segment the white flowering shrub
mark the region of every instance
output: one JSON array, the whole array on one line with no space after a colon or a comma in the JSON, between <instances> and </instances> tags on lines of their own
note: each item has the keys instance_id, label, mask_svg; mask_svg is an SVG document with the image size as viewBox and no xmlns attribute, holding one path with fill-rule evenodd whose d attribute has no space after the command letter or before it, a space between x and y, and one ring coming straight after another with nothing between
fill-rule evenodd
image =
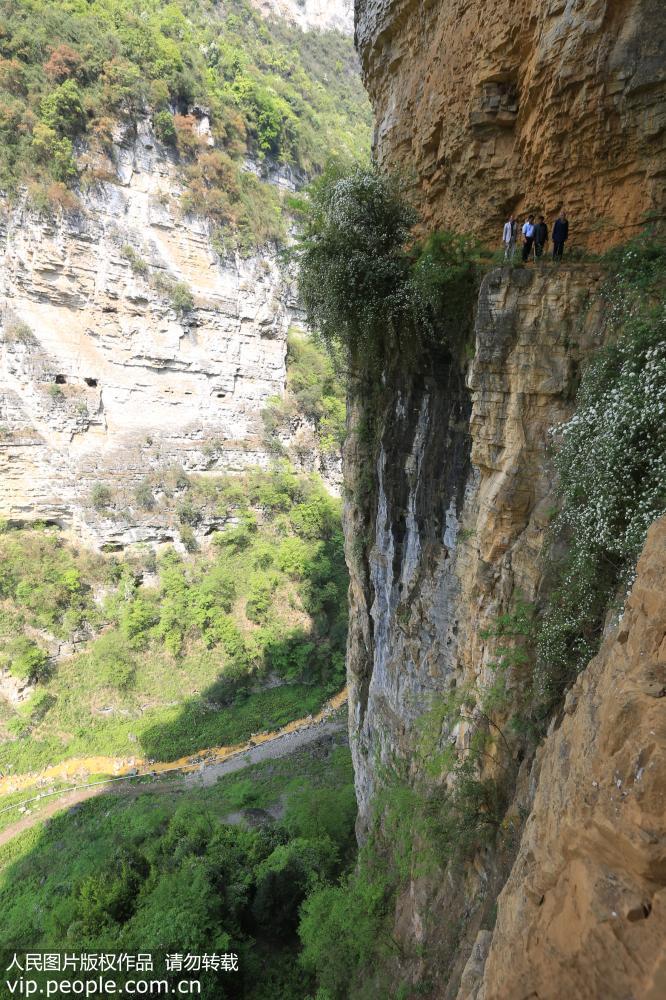
<instances>
[{"instance_id":1,"label":"white flowering shrub","mask_svg":"<svg viewBox=\"0 0 666 1000\"><path fill-rule=\"evenodd\" d=\"M461 286L467 290L467 318L471 317L474 274L472 252L477 246L465 238L446 234L435 234L422 244L413 241L412 230L418 219L396 179L373 170L357 167L348 172L330 171L311 189L309 211L295 252L299 267L299 290L310 327L318 333L335 357L342 353L350 369L356 373L376 370L390 353L397 352L401 357L414 356L425 340L447 340L446 315L458 334L461 328Z\"/></svg>"},{"instance_id":2,"label":"white flowering shrub","mask_svg":"<svg viewBox=\"0 0 666 1000\"><path fill-rule=\"evenodd\" d=\"M562 507L555 524L557 538L567 542L568 555L558 567L557 580L539 632L537 677L544 706L551 710L567 685L596 651L606 610L622 582L628 583L650 524L666 511L666 304L663 293L666 247L647 239L630 244L611 258L612 274L605 291L610 342L587 367L579 390L575 415L555 432L558 443L556 458Z\"/></svg>"}]
</instances>

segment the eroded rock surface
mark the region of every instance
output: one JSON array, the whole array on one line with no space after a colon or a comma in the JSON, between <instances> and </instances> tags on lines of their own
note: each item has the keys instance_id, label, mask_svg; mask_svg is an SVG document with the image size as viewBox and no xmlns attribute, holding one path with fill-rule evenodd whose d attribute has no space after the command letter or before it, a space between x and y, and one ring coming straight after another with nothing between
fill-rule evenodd
<instances>
[{"instance_id":1,"label":"eroded rock surface","mask_svg":"<svg viewBox=\"0 0 666 1000\"><path fill-rule=\"evenodd\" d=\"M456 372L457 361L443 356L413 380L398 374L388 390L386 412L380 416L381 444L376 470L377 497L369 519L354 502L358 477L368 474L354 434L346 446L347 503L346 524L352 574L349 658L352 743L362 828L368 817L378 774L394 754L407 759L418 735L417 721L434 695L456 684L484 684L489 677L488 663L496 648L480 635L498 615L508 611L515 591L533 601L542 580L543 566L539 563L553 502L554 473L546 459L551 428L571 415L579 364L601 341L601 325L596 295L601 275L597 268L563 268L556 271L496 269L485 278L480 292L476 323L476 349L465 379ZM355 540L371 531L367 566L357 559ZM352 411L352 426L363 419L363 402Z\"/></svg>"},{"instance_id":2,"label":"eroded rock surface","mask_svg":"<svg viewBox=\"0 0 666 1000\"><path fill-rule=\"evenodd\" d=\"M666 603L663 568L666 564L666 517L652 526L637 568L637 575L620 624L568 694L562 723L541 748L535 766L539 782L516 862L499 900L498 919L486 964L482 988L463 994L483 1000L530 997L558 1000L562 997L656 1000L666 994L666 877Z\"/></svg>"},{"instance_id":3,"label":"eroded rock surface","mask_svg":"<svg viewBox=\"0 0 666 1000\"><path fill-rule=\"evenodd\" d=\"M353 34L353 0L252 0L253 5L266 17L279 17L292 22L306 30L314 29L325 30L335 29L349 35Z\"/></svg>"},{"instance_id":4,"label":"eroded rock surface","mask_svg":"<svg viewBox=\"0 0 666 1000\"><path fill-rule=\"evenodd\" d=\"M572 242L596 247L628 238L650 216L663 218L665 199L663 161L666 136L666 8L660 0L458 0L425 4L415 0L356 0L356 34L366 83L376 114L376 144L381 163L401 166L416 179L416 193L424 207L428 227L447 226L462 231L476 230L496 245L501 241L501 225L507 213L543 210L550 218L563 205L570 211Z\"/></svg>"},{"instance_id":5,"label":"eroded rock surface","mask_svg":"<svg viewBox=\"0 0 666 1000\"><path fill-rule=\"evenodd\" d=\"M180 214L177 168L145 122L118 143L115 180L95 184L82 197L82 211L45 219L20 204L5 215L0 231L0 428L1 517L43 519L74 525L100 539L133 540L161 537L158 522L130 527L102 525L90 509L89 495L96 483L127 486L156 471L179 465L187 471L232 470L269 463L259 414L269 397L284 392L287 329L295 307L288 277L268 251L250 258L221 258L212 246L206 222ZM191 294L192 308L180 308L174 287Z\"/></svg>"}]
</instances>

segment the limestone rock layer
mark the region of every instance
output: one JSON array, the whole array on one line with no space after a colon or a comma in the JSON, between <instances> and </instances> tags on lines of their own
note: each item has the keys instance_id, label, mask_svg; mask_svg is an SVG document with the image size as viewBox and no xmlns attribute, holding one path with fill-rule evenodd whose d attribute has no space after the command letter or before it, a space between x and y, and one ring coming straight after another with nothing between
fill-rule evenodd
<instances>
[{"instance_id":1,"label":"limestone rock layer","mask_svg":"<svg viewBox=\"0 0 666 1000\"><path fill-rule=\"evenodd\" d=\"M289 280L272 254L221 258L212 246L207 223L179 213L177 167L144 122L135 136L121 137L116 151L117 177L93 186L82 197L82 211L44 218L21 203L7 211L0 226L0 472L3 484L0 516L21 520L40 518L77 526L97 541L158 540L165 534L153 517L130 516L127 524L106 523L90 509L89 494L97 483L130 488L144 477L178 465L187 471L236 470L270 461L262 435L261 411L268 398L284 392L287 327L293 314ZM179 307L178 290L192 299Z\"/></svg>"}]
</instances>

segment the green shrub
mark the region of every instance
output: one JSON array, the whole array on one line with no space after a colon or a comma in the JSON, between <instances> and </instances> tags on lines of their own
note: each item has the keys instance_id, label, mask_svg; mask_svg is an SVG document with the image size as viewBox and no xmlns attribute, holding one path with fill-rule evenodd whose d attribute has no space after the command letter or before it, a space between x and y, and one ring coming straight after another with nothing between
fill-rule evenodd
<instances>
[{"instance_id":1,"label":"green shrub","mask_svg":"<svg viewBox=\"0 0 666 1000\"><path fill-rule=\"evenodd\" d=\"M312 187L310 214L302 226L300 242L296 254L299 264L299 288L310 325L322 338L335 358L341 349L354 374L374 372L396 350L403 358L414 357L426 343L458 344L471 324L476 283L474 261L479 249L473 239L448 233L434 233L421 245L409 247L417 215L404 196L400 182L373 169L355 168L345 174L333 169Z\"/></svg>"},{"instance_id":2,"label":"green shrub","mask_svg":"<svg viewBox=\"0 0 666 1000\"><path fill-rule=\"evenodd\" d=\"M149 271L148 266L131 245L127 244L121 248L121 254L128 262L133 272L142 275L147 275Z\"/></svg>"},{"instance_id":3,"label":"green shrub","mask_svg":"<svg viewBox=\"0 0 666 1000\"><path fill-rule=\"evenodd\" d=\"M359 870L348 876L338 886L327 886L314 890L303 904L298 931L302 945L300 961L305 970L316 975L318 984L332 1000L347 1000L352 994L352 985L361 972L375 960L386 957L390 942L387 924L391 897L379 866L364 865L362 860Z\"/></svg>"},{"instance_id":4,"label":"green shrub","mask_svg":"<svg viewBox=\"0 0 666 1000\"><path fill-rule=\"evenodd\" d=\"M5 656L11 674L23 681L38 681L46 678L48 671L48 653L34 641L24 636L19 636L12 640L8 645Z\"/></svg>"},{"instance_id":5,"label":"green shrub","mask_svg":"<svg viewBox=\"0 0 666 1000\"><path fill-rule=\"evenodd\" d=\"M153 116L153 124L155 133L160 140L168 145L174 146L176 143L176 131L173 116L168 110L157 111Z\"/></svg>"},{"instance_id":6,"label":"green shrub","mask_svg":"<svg viewBox=\"0 0 666 1000\"><path fill-rule=\"evenodd\" d=\"M200 523L202 515L201 509L190 499L186 499L182 503L178 505L177 512L178 520L181 525L193 527Z\"/></svg>"},{"instance_id":7,"label":"green shrub","mask_svg":"<svg viewBox=\"0 0 666 1000\"><path fill-rule=\"evenodd\" d=\"M331 349L340 343L353 366L357 367L367 358L382 356L408 310L409 259L404 249L417 218L413 209L407 204L397 182L372 170L357 168L345 176L338 171L330 172L312 188L310 213L302 232L298 254L299 266L299 289L310 327L318 332Z\"/></svg>"},{"instance_id":8,"label":"green shrub","mask_svg":"<svg viewBox=\"0 0 666 1000\"><path fill-rule=\"evenodd\" d=\"M194 307L194 300L191 291L185 283L181 282L177 282L171 288L169 294L171 305L175 312L182 316L192 311Z\"/></svg>"},{"instance_id":9,"label":"green shrub","mask_svg":"<svg viewBox=\"0 0 666 1000\"><path fill-rule=\"evenodd\" d=\"M186 551L191 554L198 550L198 543L193 529L189 525L185 524L180 527L180 536L181 542L185 548Z\"/></svg>"},{"instance_id":10,"label":"green shrub","mask_svg":"<svg viewBox=\"0 0 666 1000\"><path fill-rule=\"evenodd\" d=\"M283 938L294 934L298 925L299 909L309 891L318 884L329 879L338 862L335 845L329 839L309 840L296 837L287 844L280 845L257 867L255 875L256 887L251 913L265 935L271 938Z\"/></svg>"},{"instance_id":11,"label":"green shrub","mask_svg":"<svg viewBox=\"0 0 666 1000\"><path fill-rule=\"evenodd\" d=\"M99 483L95 483L91 489L90 494L90 503L95 510L100 512L106 510L112 504L113 496L111 489L107 485Z\"/></svg>"},{"instance_id":12,"label":"green shrub","mask_svg":"<svg viewBox=\"0 0 666 1000\"><path fill-rule=\"evenodd\" d=\"M150 481L146 479L139 483L134 490L134 496L138 505L145 510L150 510L154 509L156 503L152 487Z\"/></svg>"},{"instance_id":13,"label":"green shrub","mask_svg":"<svg viewBox=\"0 0 666 1000\"><path fill-rule=\"evenodd\" d=\"M278 583L277 578L273 575L262 573L255 575L250 584L250 589L246 606L246 613L249 620L259 624L266 622L273 603L273 595Z\"/></svg>"},{"instance_id":14,"label":"green shrub","mask_svg":"<svg viewBox=\"0 0 666 1000\"><path fill-rule=\"evenodd\" d=\"M156 609L143 598L135 598L127 604L123 610L120 621L121 630L131 649L141 649L145 647L149 640L151 629L159 622L159 615Z\"/></svg>"},{"instance_id":15,"label":"green shrub","mask_svg":"<svg viewBox=\"0 0 666 1000\"><path fill-rule=\"evenodd\" d=\"M114 629L104 633L96 639L87 655L89 668L103 686L121 690L131 687L134 683L136 672L136 663L130 643L125 635Z\"/></svg>"},{"instance_id":16,"label":"green shrub","mask_svg":"<svg viewBox=\"0 0 666 1000\"><path fill-rule=\"evenodd\" d=\"M81 93L77 84L73 79L67 79L42 99L40 108L42 120L46 126L52 129L60 136L75 137L86 128L86 116L83 106Z\"/></svg>"}]
</instances>

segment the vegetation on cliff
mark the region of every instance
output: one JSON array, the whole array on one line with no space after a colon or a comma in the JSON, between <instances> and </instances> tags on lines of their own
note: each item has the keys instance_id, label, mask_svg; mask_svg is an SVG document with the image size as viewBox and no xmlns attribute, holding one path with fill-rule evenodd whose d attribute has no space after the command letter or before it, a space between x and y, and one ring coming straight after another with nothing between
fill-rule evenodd
<instances>
[{"instance_id":1,"label":"vegetation on cliff","mask_svg":"<svg viewBox=\"0 0 666 1000\"><path fill-rule=\"evenodd\" d=\"M446 343L455 347L461 332L461 313L469 307L476 283L474 263L479 251L475 240L446 232L432 234L426 241L418 241L413 232L418 216L406 198L398 178L358 166L348 171L332 168L310 189L310 201L296 254L299 266L299 289L309 324L322 338L334 357L341 359L355 377L370 373L378 375L388 358L397 351L403 360L415 357L427 344Z\"/></svg>"},{"instance_id":2,"label":"vegetation on cliff","mask_svg":"<svg viewBox=\"0 0 666 1000\"><path fill-rule=\"evenodd\" d=\"M179 158L186 186L182 208L209 216L224 228L232 228L244 243L281 236L281 196L244 167L246 158L288 165L304 175L316 174L329 156L355 156L367 150L370 121L368 103L358 76L352 41L335 32L304 33L280 21L269 24L244 0L228 0L222 5L209 0L146 0L139 12L130 0L94 0L90 3L19 0L5 7L0 18L0 184L5 191L31 180L35 203L44 204L50 197L69 207L64 185L94 181L97 155L111 152L117 129L150 114L157 138ZM214 148L197 127L202 114L208 116Z\"/></svg>"},{"instance_id":3,"label":"vegetation on cliff","mask_svg":"<svg viewBox=\"0 0 666 1000\"><path fill-rule=\"evenodd\" d=\"M553 588L536 631L538 658L536 683L536 713L544 724L566 688L598 649L605 617L619 590L630 585L635 564L651 523L666 510L666 316L664 308L666 245L647 235L609 253L606 259L609 274L604 288L607 345L593 358L583 374L573 418L556 430L556 464L562 506L552 528L559 552L551 573Z\"/></svg>"},{"instance_id":4,"label":"vegetation on cliff","mask_svg":"<svg viewBox=\"0 0 666 1000\"><path fill-rule=\"evenodd\" d=\"M0 751L3 771L9 763L17 770L33 769L68 757L99 752L112 755L137 754L168 760L207 746L233 743L315 710L344 684L347 576L343 553L339 506L317 481L286 470L190 482L181 499L181 515L197 519L197 488L212 496L222 527L213 537L213 545L187 559L169 547L157 558L150 552L130 554L124 558L94 556L72 549L54 529L7 531L0 536L2 562L0 636L2 663L24 680L38 681L36 693L13 712L5 706L0 724L7 739ZM47 659L57 639L80 641L75 655L55 662ZM25 637L18 645L15 636L22 631Z\"/></svg>"},{"instance_id":5,"label":"vegetation on cliff","mask_svg":"<svg viewBox=\"0 0 666 1000\"><path fill-rule=\"evenodd\" d=\"M226 777L204 790L142 787L140 797L102 796L27 832L0 849L1 948L20 952L40 950L153 952L156 978L188 979L188 972L164 974L163 954L204 954L232 952L238 955L238 972L206 971L191 974L202 983L201 996L214 1000L229 996L258 1000L303 1000L314 984L296 962L298 910L309 889L334 881L353 855L355 804L349 753L345 747L263 764L238 777Z\"/></svg>"},{"instance_id":6,"label":"vegetation on cliff","mask_svg":"<svg viewBox=\"0 0 666 1000\"><path fill-rule=\"evenodd\" d=\"M338 456L344 439L346 414L344 387L336 372L331 358L312 337L293 328L288 332L287 345L287 390L284 396L271 397L262 413L267 443L271 452L278 455L286 455L288 450L280 439L281 435L289 436L294 422L307 421L312 425L319 450L325 456Z\"/></svg>"}]
</instances>

